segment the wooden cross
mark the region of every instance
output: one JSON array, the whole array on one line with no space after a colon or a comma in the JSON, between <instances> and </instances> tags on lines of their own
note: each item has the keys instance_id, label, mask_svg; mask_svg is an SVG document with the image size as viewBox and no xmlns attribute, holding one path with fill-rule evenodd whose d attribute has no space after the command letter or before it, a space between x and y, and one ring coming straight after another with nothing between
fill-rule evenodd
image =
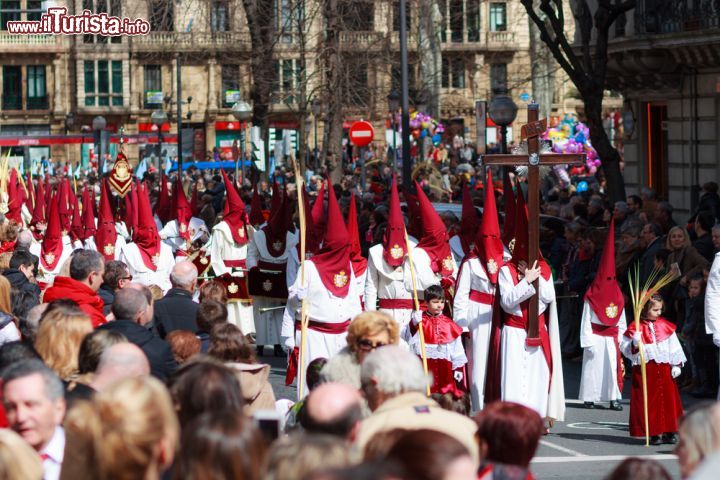
<instances>
[{"instance_id":1,"label":"wooden cross","mask_svg":"<svg viewBox=\"0 0 720 480\"><path fill-rule=\"evenodd\" d=\"M540 154L539 137L547 129L547 119L539 120L539 105L531 102L528 106L528 123L521 128L521 139L527 139L528 154L491 154L482 156L484 165L498 165L507 166L528 165L528 238L529 242L528 267L531 267L538 258L539 244L540 209L539 200L539 165L576 165L585 163L586 154L558 154L554 153ZM528 339L538 339L538 279L533 283L536 293L530 300L528 311Z\"/></svg>"}]
</instances>

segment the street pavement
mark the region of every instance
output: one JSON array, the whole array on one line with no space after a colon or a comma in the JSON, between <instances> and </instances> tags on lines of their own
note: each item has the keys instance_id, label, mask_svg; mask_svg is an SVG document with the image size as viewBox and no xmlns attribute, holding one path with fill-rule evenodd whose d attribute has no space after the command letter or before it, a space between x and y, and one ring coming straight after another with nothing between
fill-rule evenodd
<instances>
[{"instance_id":1,"label":"street pavement","mask_svg":"<svg viewBox=\"0 0 720 480\"><path fill-rule=\"evenodd\" d=\"M567 406L566 421L555 425L551 433L543 438L531 467L533 473L537 479L581 479L585 480L604 479L620 462L629 457L651 458L660 462L676 480L680 478L677 459L673 452L674 445L644 447L644 439L629 437L628 430L630 379L626 378L624 392L623 411L608 410L607 405L598 405L594 410L587 409L577 398L579 388L581 365L579 361L565 360L563 365ZM260 360L271 365L271 382L277 398L296 399L296 388L285 386L285 359L264 355ZM682 395L683 404L686 408L699 402L688 395ZM271 354L271 349L266 349L267 354Z\"/></svg>"}]
</instances>

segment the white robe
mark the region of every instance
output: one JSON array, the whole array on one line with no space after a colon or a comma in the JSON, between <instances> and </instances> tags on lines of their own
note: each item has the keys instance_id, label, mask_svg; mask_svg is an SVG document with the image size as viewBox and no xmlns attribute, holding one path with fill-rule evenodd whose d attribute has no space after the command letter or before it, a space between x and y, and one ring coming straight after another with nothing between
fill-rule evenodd
<instances>
[{"instance_id":1,"label":"white robe","mask_svg":"<svg viewBox=\"0 0 720 480\"><path fill-rule=\"evenodd\" d=\"M282 324L284 309L275 309L260 313L260 309L284 306L286 300L259 296L253 296L253 312L255 323L257 345L281 345L280 332ZM285 250L281 256L275 257L270 254L267 248L265 232L261 229L254 233L252 240L248 245L247 258L247 268L250 269L258 265L259 261L281 265L287 263L289 251L292 247L287 246L294 243L295 234L290 232L286 233Z\"/></svg>"},{"instance_id":2,"label":"white robe","mask_svg":"<svg viewBox=\"0 0 720 480\"><path fill-rule=\"evenodd\" d=\"M210 254L212 267L216 276L220 276L226 273L230 273L234 276L240 278L246 277L244 271L233 271L232 267L225 266L224 260L247 260L248 245L252 240L255 231L251 226L247 226L248 237L249 242L241 246L234 242L230 229L226 222L222 221L213 227ZM227 304L229 321L237 325L245 335L255 333L255 326L253 318L253 307L250 302L232 301Z\"/></svg>"},{"instance_id":3,"label":"white robe","mask_svg":"<svg viewBox=\"0 0 720 480\"><path fill-rule=\"evenodd\" d=\"M472 406L472 411L476 412L483 409L484 403L484 389L493 312L493 305L481 303L469 299L471 289L494 296L496 287L491 283L479 258L473 258L466 261L461 268L456 286L453 308L453 319L460 326L469 330L471 334L471 348L468 349L470 376L469 380Z\"/></svg>"},{"instance_id":4,"label":"white robe","mask_svg":"<svg viewBox=\"0 0 720 480\"><path fill-rule=\"evenodd\" d=\"M618 385L617 372L617 353L615 339L593 333L592 324L603 325L587 301L585 300L581 322L580 343L584 350L581 379L579 391L579 399L584 402L594 402L619 400L623 395ZM618 321L618 333L617 340L619 344L627 327L625 312L623 308Z\"/></svg>"},{"instance_id":5,"label":"white robe","mask_svg":"<svg viewBox=\"0 0 720 480\"><path fill-rule=\"evenodd\" d=\"M146 266L139 249L135 243L129 243L123 246L120 260L124 262L128 267L129 272L133 277L133 281L148 286L155 284L160 287L165 294L171 287L169 277L175 262L171 249L168 245L160 242L160 256L156 270L154 271Z\"/></svg>"},{"instance_id":6,"label":"white robe","mask_svg":"<svg viewBox=\"0 0 720 480\"><path fill-rule=\"evenodd\" d=\"M174 254L176 253L178 249L184 249L186 246L186 241L180 235L179 226L177 220L170 220L159 233L164 242L170 246ZM192 243L200 239L205 234L210 235L203 220L192 216L189 222L190 238L190 242Z\"/></svg>"},{"instance_id":7,"label":"white robe","mask_svg":"<svg viewBox=\"0 0 720 480\"><path fill-rule=\"evenodd\" d=\"M116 238L114 253L114 260L120 260L122 250L126 243L125 239L119 234ZM93 250L97 251L97 247L96 245L94 235L86 239L84 244L84 248L89 250Z\"/></svg>"},{"instance_id":8,"label":"white robe","mask_svg":"<svg viewBox=\"0 0 720 480\"><path fill-rule=\"evenodd\" d=\"M715 345L720 345L720 252L716 254L710 270L707 282L706 289L704 306L705 314L705 320L706 334L713 334L713 341ZM718 394L718 400L720 400L720 388Z\"/></svg>"},{"instance_id":9,"label":"white robe","mask_svg":"<svg viewBox=\"0 0 720 480\"><path fill-rule=\"evenodd\" d=\"M404 264L394 268L387 264L383 256L384 249L382 244L376 244L369 249L367 275L364 290L365 311L378 310L378 299L394 299L413 300L412 289L406 290L404 280ZM393 317L399 325L401 332L411 319L412 309L382 309L380 311ZM416 244L411 241L411 249Z\"/></svg>"},{"instance_id":10,"label":"white robe","mask_svg":"<svg viewBox=\"0 0 720 480\"><path fill-rule=\"evenodd\" d=\"M525 343L527 336L526 330L505 325L502 330L501 345L501 392L502 400L516 402L533 409L542 417L553 418L560 421L564 420L565 407L564 388L554 287L552 278L546 281L541 277L539 281L539 297L538 314L548 311L548 333L550 338L551 354L553 369L551 382L550 371L541 347L527 347ZM520 304L535 294L535 288L524 279L515 286L508 266L503 266L500 271L499 284L501 298L500 302L504 311L512 315L522 316Z\"/></svg>"},{"instance_id":11,"label":"white robe","mask_svg":"<svg viewBox=\"0 0 720 480\"><path fill-rule=\"evenodd\" d=\"M306 306L308 318L312 321L321 323L334 324L342 323L352 319L361 312L360 294L357 290L357 285L351 268L349 282L349 288L347 296L343 298L337 297L330 292L322 282L314 262L311 258L305 262L305 283L300 282L302 276L298 275L290 290L295 291L302 286L307 289ZM316 358L330 358L347 345L346 339L347 333L335 334L328 334L308 329L306 336L306 352L304 356L302 365L298 365L298 378L301 370L306 373L307 365ZM301 301L291 292L284 312L281 333L282 340L285 345L301 347L301 330L295 330L295 321L300 319ZM304 396L308 393L307 388L303 388Z\"/></svg>"},{"instance_id":12,"label":"white robe","mask_svg":"<svg viewBox=\"0 0 720 480\"><path fill-rule=\"evenodd\" d=\"M415 279L419 297L422 298L422 292L430 286L436 285L440 285L441 275L434 273L431 267L431 261L429 256L424 249L417 247L412 249ZM405 262L403 266L404 282L406 290L412 292L413 287L410 268L409 267L409 257L406 257ZM452 259L453 272L450 277L454 280L457 275L457 264Z\"/></svg>"}]
</instances>

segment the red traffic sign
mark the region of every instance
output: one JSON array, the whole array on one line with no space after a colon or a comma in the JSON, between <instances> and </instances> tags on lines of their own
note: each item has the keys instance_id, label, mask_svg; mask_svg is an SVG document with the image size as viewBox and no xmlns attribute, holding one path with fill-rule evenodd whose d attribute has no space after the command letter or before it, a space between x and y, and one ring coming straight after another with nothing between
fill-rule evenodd
<instances>
[{"instance_id":1,"label":"red traffic sign","mask_svg":"<svg viewBox=\"0 0 720 480\"><path fill-rule=\"evenodd\" d=\"M374 137L374 130L371 124L366 121L358 121L353 123L349 130L349 137L354 146L364 147L370 144Z\"/></svg>"}]
</instances>

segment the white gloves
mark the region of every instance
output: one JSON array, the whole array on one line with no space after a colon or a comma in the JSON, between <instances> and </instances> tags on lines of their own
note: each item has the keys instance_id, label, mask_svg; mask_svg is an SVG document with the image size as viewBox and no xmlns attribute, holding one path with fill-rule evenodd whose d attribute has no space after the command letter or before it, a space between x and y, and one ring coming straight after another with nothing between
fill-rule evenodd
<instances>
[{"instance_id":1,"label":"white gloves","mask_svg":"<svg viewBox=\"0 0 720 480\"><path fill-rule=\"evenodd\" d=\"M642 337L641 332L637 332L637 330L633 335L633 344L637 346L640 342Z\"/></svg>"},{"instance_id":2,"label":"white gloves","mask_svg":"<svg viewBox=\"0 0 720 480\"><path fill-rule=\"evenodd\" d=\"M295 338L291 336L284 339L283 343L283 347L286 352L286 353L290 353L295 347Z\"/></svg>"},{"instance_id":3,"label":"white gloves","mask_svg":"<svg viewBox=\"0 0 720 480\"><path fill-rule=\"evenodd\" d=\"M295 297L299 300L301 301L307 298L307 287L304 287L300 286L298 287L291 287L289 291L289 296L291 297Z\"/></svg>"},{"instance_id":4,"label":"white gloves","mask_svg":"<svg viewBox=\"0 0 720 480\"><path fill-rule=\"evenodd\" d=\"M713 338L713 342L715 346L720 348L720 336L715 336L714 334Z\"/></svg>"},{"instance_id":5,"label":"white gloves","mask_svg":"<svg viewBox=\"0 0 720 480\"><path fill-rule=\"evenodd\" d=\"M677 378L681 373L681 368L678 366L673 366L671 369L671 374L673 379Z\"/></svg>"},{"instance_id":6,"label":"white gloves","mask_svg":"<svg viewBox=\"0 0 720 480\"><path fill-rule=\"evenodd\" d=\"M458 382L462 382L462 381L464 377L462 372L460 371L455 371L453 375L455 380Z\"/></svg>"},{"instance_id":7,"label":"white gloves","mask_svg":"<svg viewBox=\"0 0 720 480\"><path fill-rule=\"evenodd\" d=\"M413 311L411 315L411 318L413 325L418 325L422 320L423 312L421 311Z\"/></svg>"}]
</instances>

